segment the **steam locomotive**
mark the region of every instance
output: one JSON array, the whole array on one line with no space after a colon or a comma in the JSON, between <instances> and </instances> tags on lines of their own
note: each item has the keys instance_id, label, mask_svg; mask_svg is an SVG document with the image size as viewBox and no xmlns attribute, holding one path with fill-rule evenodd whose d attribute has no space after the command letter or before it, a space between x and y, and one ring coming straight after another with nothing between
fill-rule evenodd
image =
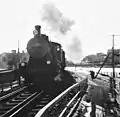
<instances>
[{"instance_id":1,"label":"steam locomotive","mask_svg":"<svg viewBox=\"0 0 120 117\"><path fill-rule=\"evenodd\" d=\"M30 83L33 83L34 89L38 90L40 89L44 90L49 93L53 95L54 94L56 94L62 91L66 88L74 83L74 80L72 76L69 72L64 70L65 66L65 53L62 48L61 44L55 42L49 41L49 37L47 35L43 34L41 34L41 26L37 25L36 24L35 28L34 32L33 30L34 38L30 39L27 44L27 50L29 54L29 60L25 67L22 74L24 78L25 76L26 81Z\"/></svg>"}]
</instances>

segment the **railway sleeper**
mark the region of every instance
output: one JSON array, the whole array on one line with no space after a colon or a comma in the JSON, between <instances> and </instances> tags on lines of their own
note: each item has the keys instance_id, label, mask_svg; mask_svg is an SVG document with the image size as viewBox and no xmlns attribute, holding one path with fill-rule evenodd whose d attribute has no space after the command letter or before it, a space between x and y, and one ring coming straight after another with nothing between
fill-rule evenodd
<instances>
[{"instance_id":1,"label":"railway sleeper","mask_svg":"<svg viewBox=\"0 0 120 117\"><path fill-rule=\"evenodd\" d=\"M47 104L50 100L51 99L50 96L47 95L42 92L40 93L38 93L26 103L23 104L25 105L21 105L20 108L17 109L15 113L15 110L12 115L9 116L13 117L17 117L15 116L20 117L31 117L32 115L32 117L36 115L37 112Z\"/></svg>"},{"instance_id":2,"label":"railway sleeper","mask_svg":"<svg viewBox=\"0 0 120 117\"><path fill-rule=\"evenodd\" d=\"M24 105L22 104L28 101L26 100L29 100L33 95L34 97L35 93L31 94L30 92L26 92L26 89L25 92L19 92L23 94L22 95L18 94L18 96L14 95L16 96L12 98L13 97L9 97L12 99L9 99L6 103L5 101L5 104L3 100L2 104L0 108L0 110L1 114L0 112L1 117L7 117L13 113L16 109L20 107L20 105ZM20 97L24 96L23 97L25 98L18 98Z\"/></svg>"}]
</instances>

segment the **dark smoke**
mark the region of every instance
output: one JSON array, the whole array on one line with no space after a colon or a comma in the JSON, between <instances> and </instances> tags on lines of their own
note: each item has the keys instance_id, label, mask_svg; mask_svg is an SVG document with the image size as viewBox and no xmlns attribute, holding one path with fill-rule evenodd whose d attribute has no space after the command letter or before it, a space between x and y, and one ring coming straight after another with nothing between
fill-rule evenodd
<instances>
[{"instance_id":1,"label":"dark smoke","mask_svg":"<svg viewBox=\"0 0 120 117\"><path fill-rule=\"evenodd\" d=\"M66 34L70 29L71 31L71 27L74 23L74 21L72 20L70 20L63 16L63 14L58 10L60 9L57 9L53 3L50 2L45 4L44 3L41 15L41 20L44 21L51 27L52 31L58 31L62 34Z\"/></svg>"}]
</instances>

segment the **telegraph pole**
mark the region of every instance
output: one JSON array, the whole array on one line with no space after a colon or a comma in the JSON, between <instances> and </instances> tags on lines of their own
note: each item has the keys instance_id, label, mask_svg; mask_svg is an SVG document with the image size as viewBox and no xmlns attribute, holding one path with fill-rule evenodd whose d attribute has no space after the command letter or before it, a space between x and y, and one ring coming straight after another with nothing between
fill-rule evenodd
<instances>
[{"instance_id":1,"label":"telegraph pole","mask_svg":"<svg viewBox=\"0 0 120 117\"><path fill-rule=\"evenodd\" d=\"M115 67L114 54L115 54L114 51L114 37L116 36L120 36L120 35L118 35L112 34L114 35L110 35L113 37L112 42L113 46L112 44L112 60L113 72L113 78L115 78Z\"/></svg>"},{"instance_id":2,"label":"telegraph pole","mask_svg":"<svg viewBox=\"0 0 120 117\"><path fill-rule=\"evenodd\" d=\"M113 36L112 42L113 46L112 44L112 62L113 72L113 76L111 80L110 81L111 87L113 91L116 87L115 78L115 67L114 54L115 54L114 51L114 37L116 36L120 36L120 35L114 35L113 33L112 38ZM116 99L116 96L113 92L112 97L114 95Z\"/></svg>"},{"instance_id":3,"label":"telegraph pole","mask_svg":"<svg viewBox=\"0 0 120 117\"><path fill-rule=\"evenodd\" d=\"M19 62L18 65L20 62L20 44L18 39L18 52Z\"/></svg>"},{"instance_id":4,"label":"telegraph pole","mask_svg":"<svg viewBox=\"0 0 120 117\"><path fill-rule=\"evenodd\" d=\"M114 37L117 36L113 34L113 36L112 34L113 38L112 42L113 40L112 44L113 42L112 51L112 60L113 72L113 80L115 77L115 70L114 57Z\"/></svg>"},{"instance_id":5,"label":"telegraph pole","mask_svg":"<svg viewBox=\"0 0 120 117\"><path fill-rule=\"evenodd\" d=\"M18 54L20 52L19 49L19 39L18 42Z\"/></svg>"},{"instance_id":6,"label":"telegraph pole","mask_svg":"<svg viewBox=\"0 0 120 117\"><path fill-rule=\"evenodd\" d=\"M18 79L19 86L21 86L21 81L19 69L20 60L21 57L20 56L19 43L19 39L18 42L18 53L17 58L19 61L17 61L16 65L17 63L17 67L16 72L17 76L16 76Z\"/></svg>"}]
</instances>

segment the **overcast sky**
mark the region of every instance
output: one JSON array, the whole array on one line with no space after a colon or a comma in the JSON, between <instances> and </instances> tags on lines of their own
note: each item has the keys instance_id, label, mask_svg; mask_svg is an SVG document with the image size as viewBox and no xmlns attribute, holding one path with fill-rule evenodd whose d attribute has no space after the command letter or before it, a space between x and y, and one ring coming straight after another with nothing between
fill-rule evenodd
<instances>
[{"instance_id":1,"label":"overcast sky","mask_svg":"<svg viewBox=\"0 0 120 117\"><path fill-rule=\"evenodd\" d=\"M89 54L94 54L99 52L103 52L106 53L107 49L111 48L112 44L112 38L111 34L118 34L120 35L120 0L52 0L52 1L56 6L63 14L63 15L67 17L71 20L74 20L75 23L71 29L71 32L70 32L64 36L62 36L61 43L62 43L69 58L78 61L81 56L83 57ZM0 49L0 53L5 51L9 51L12 49L17 49L17 41L20 40L20 50L25 49L28 40L33 37L33 35L34 25L39 24L41 24L40 17L41 16L40 11L42 7L42 5L48 1L44 0L0 0ZM68 44L67 46L73 42L73 41L74 40L70 39L73 34L79 38L80 45L79 43L79 45L81 49L80 54L80 55L75 56L72 52L74 52L73 49L77 51L77 49L75 49L73 45L70 46L74 48L69 50L65 47L67 43ZM116 48L120 48L120 36L117 37L116 35L115 40L115 44ZM57 34L56 38L61 38L59 34ZM70 54L75 57L71 58ZM70 51L71 50L71 54Z\"/></svg>"}]
</instances>

